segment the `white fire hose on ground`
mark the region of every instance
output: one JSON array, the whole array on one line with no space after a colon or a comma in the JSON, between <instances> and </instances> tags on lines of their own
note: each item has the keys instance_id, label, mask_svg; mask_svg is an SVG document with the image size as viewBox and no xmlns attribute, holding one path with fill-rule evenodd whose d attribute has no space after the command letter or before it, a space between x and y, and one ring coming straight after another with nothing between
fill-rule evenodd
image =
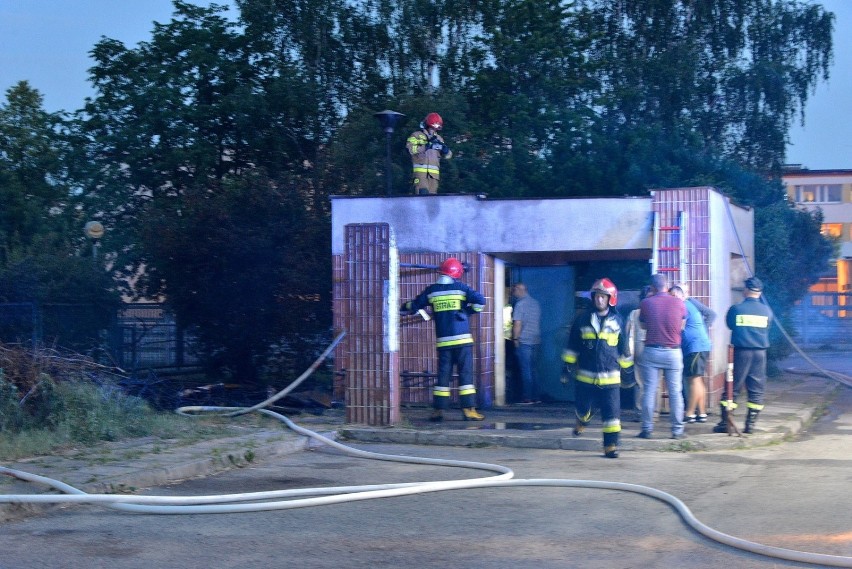
<instances>
[{"instance_id":1,"label":"white fire hose on ground","mask_svg":"<svg viewBox=\"0 0 852 569\"><path fill-rule=\"evenodd\" d=\"M287 388L263 402L249 408L217 407L187 407L177 410L183 414L214 412L234 416L257 411L277 419L296 432L354 457L405 463L464 468L493 472L492 476L471 479L372 485L308 488L274 491L202 496L151 496L90 494L56 480L0 466L0 473L26 481L46 485L65 494L61 495L0 495L0 503L79 503L96 504L127 512L158 514L195 514L236 513L291 509L364 500L461 489L525 486L537 486L613 490L637 493L657 499L670 505L690 528L709 539L734 548L772 558L824 566L852 568L852 557L805 552L760 544L720 532L699 521L682 501L668 493L647 486L607 481L563 479L514 479L514 472L507 467L486 463L385 454L355 449L297 425L284 416L264 408L287 394L312 373L342 338L342 333L305 373Z\"/></svg>"}]
</instances>

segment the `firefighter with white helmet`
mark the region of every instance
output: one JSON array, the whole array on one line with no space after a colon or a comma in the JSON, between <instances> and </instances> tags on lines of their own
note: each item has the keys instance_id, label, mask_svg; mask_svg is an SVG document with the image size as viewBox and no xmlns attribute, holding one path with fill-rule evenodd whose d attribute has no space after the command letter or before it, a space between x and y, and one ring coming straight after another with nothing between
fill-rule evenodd
<instances>
[{"instance_id":1,"label":"firefighter with white helmet","mask_svg":"<svg viewBox=\"0 0 852 569\"><path fill-rule=\"evenodd\" d=\"M420 124L420 128L409 136L406 143L406 147L412 159L413 169L413 186L415 195L437 194L440 176L440 158L448 159L452 158L452 152L438 133L443 128L443 119L438 113L430 112Z\"/></svg>"},{"instance_id":2,"label":"firefighter with white helmet","mask_svg":"<svg viewBox=\"0 0 852 569\"><path fill-rule=\"evenodd\" d=\"M618 290L610 279L604 277L594 282L590 290L593 308L577 316L571 327L567 344L562 357L566 367L566 375L574 377L576 390L575 404L576 424L572 434L579 436L590 422L595 407L599 408L602 416L604 453L607 458L617 458L620 430L620 388L623 374L626 381L632 381L633 361L623 320L616 310Z\"/></svg>"},{"instance_id":3,"label":"firefighter with white helmet","mask_svg":"<svg viewBox=\"0 0 852 569\"><path fill-rule=\"evenodd\" d=\"M431 306L436 333L436 344L438 355L438 378L433 390L433 408L432 421L442 421L444 410L449 408L450 387L453 365L457 368L459 379L459 395L464 420L481 421L485 417L475 409L476 392L473 377L473 337L470 331L468 315L480 313L484 309L485 299L483 295L459 280L465 270L458 259L450 257L440 265L438 281L428 286L414 299L403 304L400 310L401 315L410 315Z\"/></svg>"}]
</instances>

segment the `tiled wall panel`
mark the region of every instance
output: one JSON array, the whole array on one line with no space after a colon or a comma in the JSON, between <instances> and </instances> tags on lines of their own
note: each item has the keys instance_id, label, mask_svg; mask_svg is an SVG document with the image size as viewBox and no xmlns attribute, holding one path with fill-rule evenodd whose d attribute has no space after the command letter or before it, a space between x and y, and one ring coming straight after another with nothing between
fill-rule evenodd
<instances>
[{"instance_id":1,"label":"tiled wall panel","mask_svg":"<svg viewBox=\"0 0 852 569\"><path fill-rule=\"evenodd\" d=\"M708 187L695 187L655 191L652 209L658 217L660 227L673 227L678 225L678 217L681 212L687 213L685 250L680 250L676 242L676 231L661 232L660 247L668 247L666 251L660 250L659 266L669 268L680 266L680 256L684 255L685 274L681 275L679 271L666 271L672 282L684 281L690 286L690 295L717 312L717 326L725 324L719 320L725 315L718 306L711 306L710 291L710 240L709 193L712 189ZM724 383L724 373L705 376L705 383L708 387L707 404L711 408L718 403ZM712 351L707 370L715 369Z\"/></svg>"},{"instance_id":2,"label":"tiled wall panel","mask_svg":"<svg viewBox=\"0 0 852 569\"><path fill-rule=\"evenodd\" d=\"M346 409L347 422L374 425L391 425L400 421L399 407L398 352L388 342L388 323L385 317L388 300L388 285L391 274L390 260L392 243L390 227L386 224L353 224L346 227L346 245L341 268L336 273L342 280L335 282L335 306L342 310L341 316L335 315L335 326L347 329L348 333L342 345L343 354L337 366Z\"/></svg>"}]
</instances>

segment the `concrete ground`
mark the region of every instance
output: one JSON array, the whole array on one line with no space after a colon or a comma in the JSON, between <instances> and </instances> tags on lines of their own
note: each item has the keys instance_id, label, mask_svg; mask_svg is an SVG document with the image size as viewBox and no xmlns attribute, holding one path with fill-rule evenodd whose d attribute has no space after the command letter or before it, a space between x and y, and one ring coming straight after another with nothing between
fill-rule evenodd
<instances>
[{"instance_id":1,"label":"concrete ground","mask_svg":"<svg viewBox=\"0 0 852 569\"><path fill-rule=\"evenodd\" d=\"M188 445L173 441L143 439L109 443L54 456L38 457L0 465L57 479L87 492L134 492L140 489L211 474L307 449L318 443L283 427L253 431L243 436L204 441ZM403 424L395 427L375 428L345 424L342 410L332 410L321 416L296 417L293 421L308 429L342 441L477 447L506 447L562 450L601 455L601 434L599 422L594 422L581 437L572 437L573 411L568 405L510 406L486 411L486 420L480 423L461 422L459 410L452 411L444 422L436 424L427 421L429 409L405 409ZM746 448L780 443L797 434L824 411L827 404L843 386L836 381L812 374L812 366L800 358L790 358L784 364L784 374L770 380L765 410L761 413L757 433L741 437L712 433L712 427L719 417L712 414L708 423L687 425L688 439L669 440L668 416L662 415L656 424L657 438L646 440L635 438L640 424L624 418L621 449L625 453L676 452ZM0 494L22 494L46 492L46 488L3 476L0 480ZM819 356L820 366L848 375L852 370L849 353L835 353ZM43 506L2 504L0 508L0 521L14 519L44 510ZM742 411L737 418L738 426L742 427Z\"/></svg>"}]
</instances>

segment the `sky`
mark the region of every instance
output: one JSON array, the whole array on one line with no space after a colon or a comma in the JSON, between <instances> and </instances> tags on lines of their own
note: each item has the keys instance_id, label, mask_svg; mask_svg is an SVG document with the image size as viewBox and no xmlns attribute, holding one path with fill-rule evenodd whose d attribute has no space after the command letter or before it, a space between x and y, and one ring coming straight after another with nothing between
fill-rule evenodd
<instances>
[{"instance_id":1,"label":"sky","mask_svg":"<svg viewBox=\"0 0 852 569\"><path fill-rule=\"evenodd\" d=\"M85 98L94 95L86 71L93 65L88 53L102 36L123 41L128 48L150 38L154 21L165 23L171 19L173 8L171 0L0 0L0 100L5 101L6 90L25 79L44 96L44 108L51 112L63 110L72 111L82 108ZM805 124L800 126L798 118L790 132L790 143L787 150L787 162L813 169L852 169L852 73L847 72L852 68L852 0L811 0L835 14L835 56L829 81L820 83L810 96L805 111ZM196 4L207 5L207 0L191 0ZM228 4L227 0L218 0L219 4Z\"/></svg>"}]
</instances>

